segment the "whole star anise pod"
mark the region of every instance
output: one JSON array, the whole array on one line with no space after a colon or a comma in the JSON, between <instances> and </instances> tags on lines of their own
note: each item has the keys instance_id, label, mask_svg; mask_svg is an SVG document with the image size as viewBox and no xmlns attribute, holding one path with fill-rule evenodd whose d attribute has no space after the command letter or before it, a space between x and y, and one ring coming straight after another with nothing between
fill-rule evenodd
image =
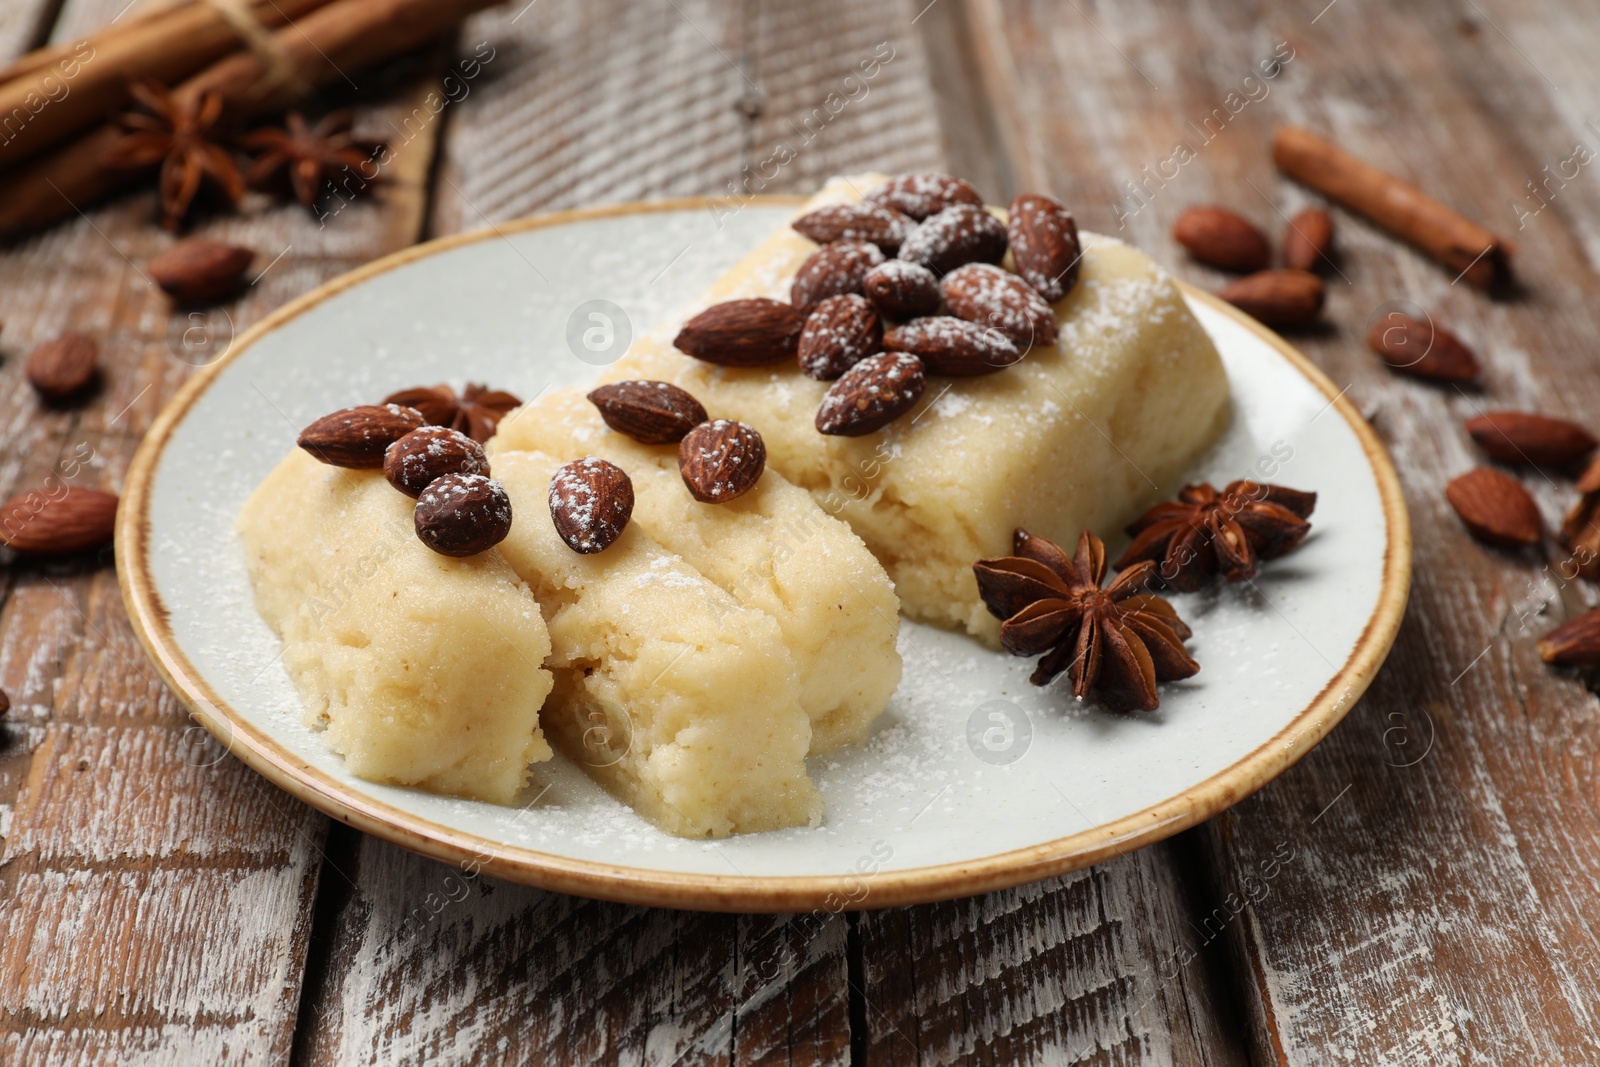
<instances>
[{"instance_id":1,"label":"whole star anise pod","mask_svg":"<svg viewBox=\"0 0 1600 1067\"><path fill-rule=\"evenodd\" d=\"M482 384L468 383L460 396L447 384L401 390L383 399L382 404L396 404L414 408L422 413L428 424L446 426L458 430L480 443L487 442L494 434L501 419L522 402L510 392L489 389Z\"/></svg>"},{"instance_id":2,"label":"whole star anise pod","mask_svg":"<svg viewBox=\"0 0 1600 1067\"><path fill-rule=\"evenodd\" d=\"M102 156L103 165L114 168L137 169L160 164L159 186L164 228L178 230L202 184L208 181L236 205L244 193L243 179L218 127L225 102L215 90L200 94L198 98L180 97L154 82L135 82L129 85L130 94L144 110L125 113L119 121L129 131Z\"/></svg>"},{"instance_id":3,"label":"whole star anise pod","mask_svg":"<svg viewBox=\"0 0 1600 1067\"><path fill-rule=\"evenodd\" d=\"M1156 565L1147 561L1128 569L1102 589L1106 568L1104 545L1091 531L1083 531L1072 559L1058 545L1020 529L1014 531L1013 556L978 561L974 566L981 596L991 613L1002 620L1001 643L1007 651L1019 656L1045 654L1029 681L1042 687L1066 669L1074 696L1081 700L1094 691L1111 710L1155 710L1159 705L1157 683L1190 677L1200 669L1182 645L1192 632L1165 599L1147 591Z\"/></svg>"},{"instance_id":4,"label":"whole star anise pod","mask_svg":"<svg viewBox=\"0 0 1600 1067\"><path fill-rule=\"evenodd\" d=\"M346 110L329 114L312 127L299 112L288 112L284 128L266 127L251 131L240 138L241 147L259 154L245 176L252 187L260 187L286 169L297 200L306 207L313 207L325 187L343 171L356 170L361 189L378 178L377 169L371 163L383 144L359 140L352 134L353 112Z\"/></svg>"},{"instance_id":5,"label":"whole star anise pod","mask_svg":"<svg viewBox=\"0 0 1600 1067\"><path fill-rule=\"evenodd\" d=\"M1145 561L1155 561L1159 580L1176 591L1193 592L1219 571L1231 583L1254 577L1260 561L1278 558L1297 548L1312 526L1307 519L1314 509L1318 495L1271 484L1240 480L1229 483L1220 493L1209 483L1185 486L1175 500L1157 504L1125 529L1134 540L1115 565L1119 571Z\"/></svg>"}]
</instances>

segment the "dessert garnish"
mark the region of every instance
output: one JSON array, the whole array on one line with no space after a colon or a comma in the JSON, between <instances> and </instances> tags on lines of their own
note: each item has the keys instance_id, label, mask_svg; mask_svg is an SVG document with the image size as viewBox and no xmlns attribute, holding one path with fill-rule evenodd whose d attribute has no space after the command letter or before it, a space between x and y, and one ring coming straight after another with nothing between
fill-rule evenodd
<instances>
[{"instance_id":1,"label":"dessert garnish","mask_svg":"<svg viewBox=\"0 0 1600 1067\"><path fill-rule=\"evenodd\" d=\"M738 498L754 487L764 470L766 451L763 439L755 429L741 422L719 418L701 424L684 437L679 445L679 464L682 478L692 496L702 503L724 503Z\"/></svg>"},{"instance_id":2,"label":"dessert garnish","mask_svg":"<svg viewBox=\"0 0 1600 1067\"><path fill-rule=\"evenodd\" d=\"M1196 260L1219 269L1245 274L1266 270L1271 260L1271 245L1265 234L1247 219L1228 209L1213 205L1196 205L1183 210L1174 222L1173 237Z\"/></svg>"},{"instance_id":3,"label":"dessert garnish","mask_svg":"<svg viewBox=\"0 0 1600 1067\"><path fill-rule=\"evenodd\" d=\"M627 473L615 464L595 457L585 457L564 465L555 472L549 484L548 495L549 508L557 533L568 546L580 554L598 553L611 546L620 536L630 520L635 502L633 485Z\"/></svg>"},{"instance_id":4,"label":"dessert garnish","mask_svg":"<svg viewBox=\"0 0 1600 1067\"><path fill-rule=\"evenodd\" d=\"M1542 535L1542 520L1537 506L1525 488L1515 479L1499 470L1481 467L1455 478L1446 487L1447 500L1474 537L1491 544L1512 548L1538 543Z\"/></svg>"},{"instance_id":5,"label":"dessert garnish","mask_svg":"<svg viewBox=\"0 0 1600 1067\"><path fill-rule=\"evenodd\" d=\"M881 428L912 408L924 392L925 378L922 363L916 356L900 352L881 352L855 363L826 393L815 418L816 427L822 434L838 436L861 436Z\"/></svg>"},{"instance_id":6,"label":"dessert garnish","mask_svg":"<svg viewBox=\"0 0 1600 1067\"><path fill-rule=\"evenodd\" d=\"M863 279L862 292L881 314L893 319L903 320L936 314L942 304L937 275L925 267L898 259L892 259L868 272Z\"/></svg>"},{"instance_id":7,"label":"dessert garnish","mask_svg":"<svg viewBox=\"0 0 1600 1067\"><path fill-rule=\"evenodd\" d=\"M390 445L386 451L383 466L385 477L394 488L415 499L435 480L447 474L489 474L489 465L483 446L459 431L444 426L430 425L411 431Z\"/></svg>"},{"instance_id":8,"label":"dessert garnish","mask_svg":"<svg viewBox=\"0 0 1600 1067\"><path fill-rule=\"evenodd\" d=\"M1466 422L1465 429L1483 451L1495 460L1509 464L1563 467L1588 457L1600 442L1582 426L1567 420L1527 412L1509 411L1488 411Z\"/></svg>"},{"instance_id":9,"label":"dessert garnish","mask_svg":"<svg viewBox=\"0 0 1600 1067\"><path fill-rule=\"evenodd\" d=\"M961 319L995 328L1024 349L1036 345L1051 345L1057 340L1059 325L1051 306L1021 277L988 263L974 263L960 267L946 275L940 283L942 295L952 314Z\"/></svg>"},{"instance_id":10,"label":"dessert garnish","mask_svg":"<svg viewBox=\"0 0 1600 1067\"><path fill-rule=\"evenodd\" d=\"M950 316L931 316L914 320L885 331L884 346L887 350L909 352L922 360L927 373L951 377L968 377L995 373L1021 360L1024 354L1012 341L997 329Z\"/></svg>"},{"instance_id":11,"label":"dessert garnish","mask_svg":"<svg viewBox=\"0 0 1600 1067\"><path fill-rule=\"evenodd\" d=\"M628 380L600 386L587 394L587 399L595 405L605 423L612 429L642 443L651 444L677 443L693 428L708 419L707 412L697 399L685 390L668 382L647 380Z\"/></svg>"},{"instance_id":12,"label":"dessert garnish","mask_svg":"<svg viewBox=\"0 0 1600 1067\"><path fill-rule=\"evenodd\" d=\"M797 354L801 370L809 377L823 381L834 380L865 358L882 350L883 327L879 315L867 298L855 292L830 297L820 303L807 319L800 337Z\"/></svg>"},{"instance_id":13,"label":"dessert garnish","mask_svg":"<svg viewBox=\"0 0 1600 1067\"><path fill-rule=\"evenodd\" d=\"M242 147L260 153L246 174L246 180L252 186L261 187L285 170L296 198L305 207L312 208L326 185L345 172L358 171L363 187L378 177L378 169L371 161L383 145L357 139L352 133L354 113L347 109L328 114L312 127L299 112L288 112L284 128L266 127L253 130L238 139Z\"/></svg>"},{"instance_id":14,"label":"dessert garnish","mask_svg":"<svg viewBox=\"0 0 1600 1067\"><path fill-rule=\"evenodd\" d=\"M1368 344L1391 369L1426 379L1452 382L1473 380L1480 372L1479 361L1473 352L1456 335L1430 321L1424 322L1393 312L1382 317L1370 327Z\"/></svg>"},{"instance_id":15,"label":"dessert garnish","mask_svg":"<svg viewBox=\"0 0 1600 1067\"><path fill-rule=\"evenodd\" d=\"M1182 645L1192 632L1165 599L1147 591L1157 566L1146 560L1122 572L1109 586L1101 587L1107 568L1103 543L1089 530L1081 534L1074 559L1049 540L1015 530L1012 556L974 563L980 594L991 613L1002 620L1001 645L1014 656L1044 655L1029 681L1044 686L1067 670L1074 696L1081 700L1093 693L1111 710L1155 710L1159 705L1158 683L1192 676L1200 669Z\"/></svg>"},{"instance_id":16,"label":"dessert garnish","mask_svg":"<svg viewBox=\"0 0 1600 1067\"><path fill-rule=\"evenodd\" d=\"M1159 565L1154 577L1177 591L1192 592L1217 572L1233 583L1253 577L1260 561L1278 558L1295 549L1312 527L1307 519L1315 507L1317 494L1249 480L1236 480L1219 492L1207 482L1183 487L1175 500L1157 504L1125 529L1134 540L1116 563L1117 570L1131 569L1145 562Z\"/></svg>"},{"instance_id":17,"label":"dessert garnish","mask_svg":"<svg viewBox=\"0 0 1600 1067\"><path fill-rule=\"evenodd\" d=\"M1008 244L1006 226L983 207L959 202L922 221L906 238L899 249L898 258L924 266L940 275L971 262L999 263L1004 257Z\"/></svg>"},{"instance_id":18,"label":"dessert garnish","mask_svg":"<svg viewBox=\"0 0 1600 1067\"><path fill-rule=\"evenodd\" d=\"M300 433L296 444L322 462L336 466L359 469L377 469L383 467L386 451L390 445L427 422L422 413L414 408L390 401L379 405L363 405L339 410L313 422Z\"/></svg>"},{"instance_id":19,"label":"dessert garnish","mask_svg":"<svg viewBox=\"0 0 1600 1067\"><path fill-rule=\"evenodd\" d=\"M232 204L237 204L244 194L244 182L218 128L225 103L221 93L211 89L194 98L174 94L157 82L137 81L127 87L134 101L144 109L123 115L120 122L129 132L105 152L101 163L110 168L139 169L160 164L159 186L164 228L175 231L180 226L203 182L207 181L221 191Z\"/></svg>"},{"instance_id":20,"label":"dessert garnish","mask_svg":"<svg viewBox=\"0 0 1600 1067\"><path fill-rule=\"evenodd\" d=\"M1263 324L1275 328L1290 328L1304 325L1316 317L1321 310L1325 299L1325 286L1321 278L1306 271L1294 269L1262 270L1233 281L1217 292L1218 297L1247 313Z\"/></svg>"},{"instance_id":21,"label":"dessert garnish","mask_svg":"<svg viewBox=\"0 0 1600 1067\"><path fill-rule=\"evenodd\" d=\"M924 171L904 173L890 178L865 194L865 203L891 209L919 222L953 205L960 204L983 207L983 198L976 188L967 181L939 172Z\"/></svg>"},{"instance_id":22,"label":"dessert garnish","mask_svg":"<svg viewBox=\"0 0 1600 1067\"><path fill-rule=\"evenodd\" d=\"M414 526L419 539L435 552L452 557L472 556L489 549L504 539L510 530L512 513L509 497L500 483L482 474L448 474L434 480L421 494L414 509Z\"/></svg>"},{"instance_id":23,"label":"dessert garnish","mask_svg":"<svg viewBox=\"0 0 1600 1067\"><path fill-rule=\"evenodd\" d=\"M824 300L832 296L849 293L861 293L863 278L869 271L885 262L884 254L873 244L857 241L839 241L821 246L803 262L791 283L790 303L808 315Z\"/></svg>"},{"instance_id":24,"label":"dessert garnish","mask_svg":"<svg viewBox=\"0 0 1600 1067\"><path fill-rule=\"evenodd\" d=\"M875 245L887 255L894 255L914 225L914 220L894 209L871 203L825 205L795 220L791 225L796 232L821 245L837 241L864 241Z\"/></svg>"},{"instance_id":25,"label":"dessert garnish","mask_svg":"<svg viewBox=\"0 0 1600 1067\"><path fill-rule=\"evenodd\" d=\"M685 353L708 362L730 366L752 366L778 362L795 357L805 314L793 305L768 298L748 298L729 301L713 305L688 320L674 339L674 346Z\"/></svg>"},{"instance_id":26,"label":"dessert garnish","mask_svg":"<svg viewBox=\"0 0 1600 1067\"><path fill-rule=\"evenodd\" d=\"M1012 255L1019 275L1047 301L1053 303L1063 299L1077 284L1082 249L1074 217L1063 205L1052 197L1036 194L1023 194L1014 198L1009 207L1007 232Z\"/></svg>"},{"instance_id":27,"label":"dessert garnish","mask_svg":"<svg viewBox=\"0 0 1600 1067\"><path fill-rule=\"evenodd\" d=\"M468 383L459 396L446 384L402 390L385 398L384 402L409 406L421 411L428 424L447 426L464 433L479 443L485 443L493 436L501 419L522 402L514 394L501 390L492 390L481 384Z\"/></svg>"}]
</instances>

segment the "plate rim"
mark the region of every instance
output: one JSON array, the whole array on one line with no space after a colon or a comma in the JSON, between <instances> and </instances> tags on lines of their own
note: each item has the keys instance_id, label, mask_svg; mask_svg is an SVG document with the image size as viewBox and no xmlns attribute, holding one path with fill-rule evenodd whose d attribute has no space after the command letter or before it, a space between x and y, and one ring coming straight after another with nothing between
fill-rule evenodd
<instances>
[{"instance_id":1,"label":"plate rim","mask_svg":"<svg viewBox=\"0 0 1600 1067\"><path fill-rule=\"evenodd\" d=\"M496 841L418 816L358 791L270 739L217 694L180 648L170 626L170 613L157 594L150 562L150 507L154 474L174 431L221 373L261 338L345 290L421 258L514 233L621 215L713 208L714 196L635 201L539 214L406 247L330 280L266 315L237 338L227 352L188 379L152 422L128 467L114 537L119 587L133 631L168 688L227 752L304 803L367 833L436 860L539 888L629 904L724 912L780 912L861 910L939 901L1017 886L1092 865L1171 836L1241 801L1293 764L1327 735L1364 693L1393 645L1408 601L1412 561L1410 521L1397 474L1383 445L1347 397L1319 368L1275 333L1219 298L1178 280L1183 295L1235 320L1264 341L1324 395L1356 434L1378 486L1388 532L1378 600L1347 660L1311 702L1270 738L1219 772L1140 811L1063 837L974 859L862 875L748 876L677 872L573 858ZM794 207L806 202L801 196L757 196L749 204Z\"/></svg>"}]
</instances>

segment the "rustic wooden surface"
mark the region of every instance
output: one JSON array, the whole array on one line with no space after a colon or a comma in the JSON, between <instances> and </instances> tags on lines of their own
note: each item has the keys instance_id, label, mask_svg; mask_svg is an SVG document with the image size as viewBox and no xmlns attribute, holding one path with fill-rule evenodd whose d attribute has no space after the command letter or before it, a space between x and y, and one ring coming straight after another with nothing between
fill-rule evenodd
<instances>
[{"instance_id":1,"label":"rustic wooden surface","mask_svg":"<svg viewBox=\"0 0 1600 1067\"><path fill-rule=\"evenodd\" d=\"M971 178L995 201L1034 187L1061 195L1090 229L1121 233L1208 287L1223 279L1184 260L1167 235L1174 215L1196 201L1229 204L1272 230L1311 198L1273 173L1265 146L1278 122L1311 125L1516 239L1524 287L1491 301L1348 215L1325 328L1295 338L1370 413L1397 460L1417 531L1417 584L1399 644L1372 691L1322 745L1259 795L1179 838L1060 879L966 901L849 915L718 917L602 904L471 877L335 825L222 756L153 677L124 621L110 558L0 566L0 682L14 701L0 750L0 1062L1061 1064L1590 1063L1600 1042L1600 710L1584 679L1538 663L1533 638L1595 595L1558 579L1559 549L1495 554L1472 544L1442 501L1442 483L1478 462L1458 423L1484 406L1527 407L1595 423L1600 183L1592 162L1536 200L1528 188L1584 146L1600 151L1600 9L1568 1L1160 3L759 0L515 0L470 22L452 45L356 80L361 129L400 145L380 192L320 225L298 208L252 199L242 217L204 219L197 229L257 247L264 274L242 300L195 323L174 316L137 267L170 240L151 226L151 194L132 195L0 255L0 495L36 485L62 459L93 454L75 481L115 489L140 435L186 375L250 322L326 278L414 240L538 211L616 200L738 190L861 58L886 41L895 51L880 76L757 192L802 191L840 170L942 165ZM1413 300L1476 344L1489 366L1481 391L1433 387L1389 375L1360 343L1370 315L1390 300ZM71 323L103 337L105 384L85 406L43 410L21 380L29 348ZM72 38L119 14L126 0L11 0L0 13L0 56ZM427 123L415 119L453 60L486 46L495 55L464 97ZM1571 496L1564 476L1527 476L1552 524ZM1182 140L1195 156L1129 199ZM1285 42L1292 53L1272 80L1243 81ZM1228 119L1207 138L1194 128L1220 107Z\"/></svg>"}]
</instances>

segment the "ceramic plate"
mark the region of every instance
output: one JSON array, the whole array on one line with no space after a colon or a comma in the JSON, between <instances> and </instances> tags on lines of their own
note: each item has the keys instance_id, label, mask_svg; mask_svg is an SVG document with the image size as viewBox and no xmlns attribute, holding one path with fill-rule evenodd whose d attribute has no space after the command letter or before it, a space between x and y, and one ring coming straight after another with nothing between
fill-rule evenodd
<instances>
[{"instance_id":1,"label":"ceramic plate","mask_svg":"<svg viewBox=\"0 0 1600 1067\"><path fill-rule=\"evenodd\" d=\"M698 292L792 214L797 200L765 199L720 217L703 201L632 205L540 217L411 249L336 280L272 314L196 375L155 422L129 472L115 543L124 596L137 633L166 680L224 748L297 797L363 830L449 862L549 888L622 901L707 909L788 911L886 906L978 893L1087 865L1178 832L1248 795L1305 753L1350 709L1388 652L1404 608L1410 571L1409 529L1396 478L1378 441L1334 385L1276 336L1208 295L1185 292L1227 365L1236 409L1231 431L1188 475L1220 484L1248 474L1319 492L1313 532L1298 553L1266 566L1254 582L1176 598L1203 670L1192 681L1164 686L1159 713L1123 717L1073 702L1062 683L1041 691L1026 682L1033 663L989 651L966 637L907 622L900 637L906 677L866 744L810 761L828 806L824 825L706 842L675 839L652 828L561 758L538 767L521 807L501 807L361 781L305 726L273 632L257 617L232 519L250 491L293 445L297 429L328 411L424 382L482 380L529 398L552 386L588 380L661 316L689 311Z\"/></svg>"}]
</instances>

